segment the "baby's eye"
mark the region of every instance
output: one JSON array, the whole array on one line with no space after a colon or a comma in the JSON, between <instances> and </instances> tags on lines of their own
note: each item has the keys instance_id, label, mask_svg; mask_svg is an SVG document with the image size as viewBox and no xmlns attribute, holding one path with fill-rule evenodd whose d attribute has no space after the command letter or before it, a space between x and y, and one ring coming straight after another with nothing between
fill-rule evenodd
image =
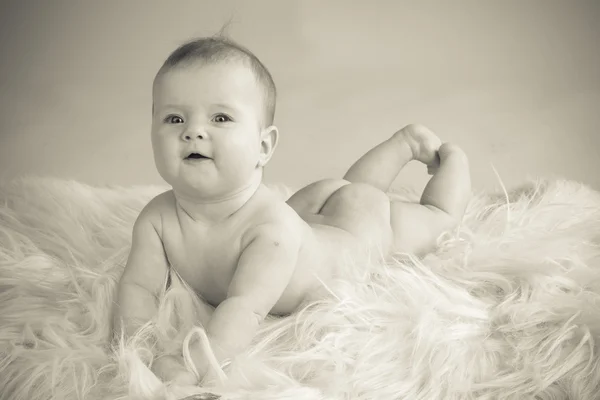
<instances>
[{"instance_id":1,"label":"baby's eye","mask_svg":"<svg viewBox=\"0 0 600 400\"><path fill-rule=\"evenodd\" d=\"M180 124L184 122L182 118L180 116L176 115L170 115L165 118L165 122L172 124Z\"/></svg>"},{"instance_id":2,"label":"baby's eye","mask_svg":"<svg viewBox=\"0 0 600 400\"><path fill-rule=\"evenodd\" d=\"M213 117L213 121L219 123L224 123L232 121L232 120L228 115L224 114L217 114L217 115Z\"/></svg>"}]
</instances>

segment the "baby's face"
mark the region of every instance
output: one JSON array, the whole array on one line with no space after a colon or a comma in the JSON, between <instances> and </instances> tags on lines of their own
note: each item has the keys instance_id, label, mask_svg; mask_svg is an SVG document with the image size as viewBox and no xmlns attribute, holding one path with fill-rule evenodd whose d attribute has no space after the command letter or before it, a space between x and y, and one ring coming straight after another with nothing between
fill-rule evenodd
<instances>
[{"instance_id":1,"label":"baby's face","mask_svg":"<svg viewBox=\"0 0 600 400\"><path fill-rule=\"evenodd\" d=\"M259 171L257 166L264 150L261 144L261 117L263 113L263 93L252 72L244 66L234 62L176 67L158 77L153 88L154 110L152 124L152 141L156 166L163 179L177 191L190 195L210 198L226 196L247 186Z\"/></svg>"}]
</instances>

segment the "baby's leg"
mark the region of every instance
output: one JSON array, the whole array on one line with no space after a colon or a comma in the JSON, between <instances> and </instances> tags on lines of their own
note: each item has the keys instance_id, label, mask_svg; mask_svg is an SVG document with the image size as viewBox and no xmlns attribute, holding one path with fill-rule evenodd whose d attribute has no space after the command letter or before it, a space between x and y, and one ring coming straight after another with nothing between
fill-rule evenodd
<instances>
[{"instance_id":1,"label":"baby's leg","mask_svg":"<svg viewBox=\"0 0 600 400\"><path fill-rule=\"evenodd\" d=\"M412 160L418 160L429 166L436 167L439 161L436 154L441 144L438 137L424 126L416 125L408 125L396 133L390 138L369 151L353 164L343 178L353 183L367 183L383 191L387 192L403 167Z\"/></svg>"},{"instance_id":2,"label":"baby's leg","mask_svg":"<svg viewBox=\"0 0 600 400\"><path fill-rule=\"evenodd\" d=\"M455 227L462 218L471 195L470 175L467 157L459 147L446 143L439 148L440 166L427 185L422 196L419 204L391 201L391 223L394 234L394 249L399 252L404 252L421 255L433 250L440 234Z\"/></svg>"},{"instance_id":3,"label":"baby's leg","mask_svg":"<svg viewBox=\"0 0 600 400\"><path fill-rule=\"evenodd\" d=\"M440 167L427 184L422 195L420 202L423 205L441 210L457 221L461 220L464 213L471 195L471 186L470 173L467 156L458 146L449 143L445 143L439 148Z\"/></svg>"},{"instance_id":4,"label":"baby's leg","mask_svg":"<svg viewBox=\"0 0 600 400\"><path fill-rule=\"evenodd\" d=\"M414 159L422 162L433 168L437 167L439 162L437 152L441 144L440 140L435 134L425 127L413 124L405 127L397 132L389 139L369 151L353 164L342 179L326 179L311 184L301 189L290 197L287 202L300 216L309 221L319 215L322 207L332 194L342 187L351 183L366 183L386 193L402 168L409 162Z\"/></svg>"},{"instance_id":5,"label":"baby's leg","mask_svg":"<svg viewBox=\"0 0 600 400\"><path fill-rule=\"evenodd\" d=\"M360 183L351 183L341 187L328 198L316 217L320 218L319 223L339 228L349 233L357 240L355 249L364 248L373 257L377 257L381 254L388 255L393 243L393 235L390 221L390 202L388 196L382 191L368 184Z\"/></svg>"}]
</instances>

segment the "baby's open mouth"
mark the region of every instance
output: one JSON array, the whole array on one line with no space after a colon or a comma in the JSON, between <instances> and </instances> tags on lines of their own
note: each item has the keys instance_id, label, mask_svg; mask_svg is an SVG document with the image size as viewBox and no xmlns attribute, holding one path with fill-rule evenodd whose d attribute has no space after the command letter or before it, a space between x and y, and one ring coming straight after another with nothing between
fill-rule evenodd
<instances>
[{"instance_id":1,"label":"baby's open mouth","mask_svg":"<svg viewBox=\"0 0 600 400\"><path fill-rule=\"evenodd\" d=\"M185 158L186 160L197 159L209 159L209 157L207 157L199 153L191 153Z\"/></svg>"}]
</instances>

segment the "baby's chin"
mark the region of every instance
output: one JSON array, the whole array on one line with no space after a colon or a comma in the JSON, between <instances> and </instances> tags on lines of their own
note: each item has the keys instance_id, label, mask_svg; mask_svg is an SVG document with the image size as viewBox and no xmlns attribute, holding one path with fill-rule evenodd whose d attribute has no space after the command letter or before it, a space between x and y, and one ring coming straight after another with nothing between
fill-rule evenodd
<instances>
[{"instance_id":1,"label":"baby's chin","mask_svg":"<svg viewBox=\"0 0 600 400\"><path fill-rule=\"evenodd\" d=\"M211 182L210 175L205 171L201 173L184 165L178 165L162 166L157 164L157 169L163 180L175 190L179 192L186 193L202 194L211 191Z\"/></svg>"},{"instance_id":2,"label":"baby's chin","mask_svg":"<svg viewBox=\"0 0 600 400\"><path fill-rule=\"evenodd\" d=\"M207 201L217 201L229 196L232 190L221 182L211 182L206 179L181 179L181 178L169 183L172 187L176 197L184 198L188 200Z\"/></svg>"},{"instance_id":3,"label":"baby's chin","mask_svg":"<svg viewBox=\"0 0 600 400\"><path fill-rule=\"evenodd\" d=\"M175 194L179 194L188 198L205 198L213 196L217 196L217 191L213 188L206 182L199 182L195 180L179 179L168 182L172 187Z\"/></svg>"}]
</instances>

